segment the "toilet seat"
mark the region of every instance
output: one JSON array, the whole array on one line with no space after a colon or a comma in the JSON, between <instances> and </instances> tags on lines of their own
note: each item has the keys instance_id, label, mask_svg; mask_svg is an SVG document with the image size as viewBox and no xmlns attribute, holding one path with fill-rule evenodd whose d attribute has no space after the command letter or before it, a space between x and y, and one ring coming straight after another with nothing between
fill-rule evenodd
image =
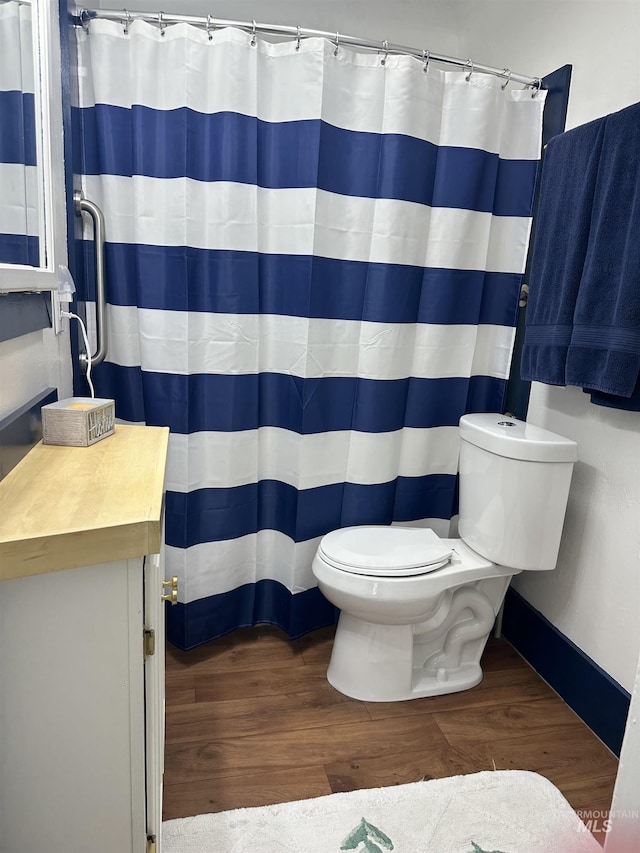
<instances>
[{"instance_id":1,"label":"toilet seat","mask_svg":"<svg viewBox=\"0 0 640 853\"><path fill-rule=\"evenodd\" d=\"M453 553L451 546L443 541L429 528L390 527L374 526L359 526L336 530L324 536L319 545L319 554L326 563L348 573L379 577L406 577L429 573L441 568L448 564Z\"/></svg>"}]
</instances>

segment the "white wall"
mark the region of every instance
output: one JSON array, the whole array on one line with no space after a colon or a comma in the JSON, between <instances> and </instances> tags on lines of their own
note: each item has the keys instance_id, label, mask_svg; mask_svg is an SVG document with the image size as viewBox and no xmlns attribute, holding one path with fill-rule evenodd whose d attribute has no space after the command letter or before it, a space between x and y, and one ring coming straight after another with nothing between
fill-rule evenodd
<instances>
[{"instance_id":1,"label":"white wall","mask_svg":"<svg viewBox=\"0 0 640 853\"><path fill-rule=\"evenodd\" d=\"M613 795L612 810L613 824L605 840L604 853L629 853L638 847L638 840L640 836L640 661L639 661L620 758L620 762Z\"/></svg>"},{"instance_id":2,"label":"white wall","mask_svg":"<svg viewBox=\"0 0 640 853\"><path fill-rule=\"evenodd\" d=\"M555 388L534 383L527 420L577 440L579 450L558 566L552 575L520 575L513 584L526 599L627 690L632 691L640 645L640 413L621 412L592 405L580 388ZM462 10L465 25L460 34L460 49L487 63L506 66L526 73L545 74L566 63L574 64L567 124L569 128L640 101L640 2L636 0L580 0L538 0L487 0L455 4Z\"/></svg>"},{"instance_id":3,"label":"white wall","mask_svg":"<svg viewBox=\"0 0 640 853\"><path fill-rule=\"evenodd\" d=\"M45 329L0 343L0 420L36 396L48 387L58 387L60 399L71 395L72 390L71 367L71 359L69 349L69 332L56 336L51 329Z\"/></svg>"},{"instance_id":4,"label":"white wall","mask_svg":"<svg viewBox=\"0 0 640 853\"><path fill-rule=\"evenodd\" d=\"M452 0L461 14L460 49L463 55L469 54L488 64L508 67L526 74L542 76L565 64L572 64L573 68L567 128L575 126L640 100L640 2L636 0L479 0Z\"/></svg>"},{"instance_id":5,"label":"white wall","mask_svg":"<svg viewBox=\"0 0 640 853\"><path fill-rule=\"evenodd\" d=\"M525 598L617 681L631 692L638 657L640 608L640 413L619 412L592 405L581 389L552 387L536 384L533 388L528 421L577 440L579 447L579 460L575 468L559 561L555 573L544 576L519 576L513 584Z\"/></svg>"},{"instance_id":6,"label":"white wall","mask_svg":"<svg viewBox=\"0 0 640 853\"><path fill-rule=\"evenodd\" d=\"M640 0L388 0L221 0L213 8L217 17L305 26L421 47L538 77L568 63L574 65L568 119L569 128L640 100ZM526 599L627 690L632 689L640 640L640 414L623 413L592 406L580 389L555 389L534 384L528 420L576 439L580 447L580 460L576 468L559 564L554 574L519 577L515 584ZM207 0L163 0L164 12L205 15L213 10ZM158 0L134 0L129 7L142 11L158 11ZM103 8L114 8L111 0L100 0Z\"/></svg>"},{"instance_id":7,"label":"white wall","mask_svg":"<svg viewBox=\"0 0 640 853\"><path fill-rule=\"evenodd\" d=\"M392 42L431 50L438 53L458 56L458 14L455 3L447 0L222 0L212 3L207 0L164 0L159 5L159 0L132 0L127 7L131 10L157 13L160 5L165 13L205 16L211 14L218 18L239 21L250 21L254 19L262 23L281 24L334 32L375 40ZM119 9L122 5L111 0L100 0L93 4L94 8Z\"/></svg>"}]
</instances>

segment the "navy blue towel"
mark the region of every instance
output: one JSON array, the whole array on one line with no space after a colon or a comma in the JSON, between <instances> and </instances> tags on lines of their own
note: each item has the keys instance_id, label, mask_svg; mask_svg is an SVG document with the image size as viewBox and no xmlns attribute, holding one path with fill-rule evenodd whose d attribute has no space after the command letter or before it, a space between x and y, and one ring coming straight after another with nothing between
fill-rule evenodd
<instances>
[{"instance_id":1,"label":"navy blue towel","mask_svg":"<svg viewBox=\"0 0 640 853\"><path fill-rule=\"evenodd\" d=\"M612 395L597 391L593 391L589 392L589 388L584 390L590 394L590 399L592 403L605 407L621 409L629 411L640 411L640 376L634 390L629 396Z\"/></svg>"},{"instance_id":2,"label":"navy blue towel","mask_svg":"<svg viewBox=\"0 0 640 853\"><path fill-rule=\"evenodd\" d=\"M577 385L609 395L630 397L635 389L640 371L640 103L606 117L604 135L596 184L587 253L574 313L573 328L566 364L566 384Z\"/></svg>"},{"instance_id":3,"label":"navy blue towel","mask_svg":"<svg viewBox=\"0 0 640 853\"><path fill-rule=\"evenodd\" d=\"M583 386L597 405L639 410L640 339L640 103L552 139L545 158L530 277L530 293L522 372L523 378L555 384Z\"/></svg>"},{"instance_id":4,"label":"navy blue towel","mask_svg":"<svg viewBox=\"0 0 640 853\"><path fill-rule=\"evenodd\" d=\"M521 374L523 379L565 386L565 367L573 327L574 313L587 252L593 202L605 124L604 119L598 119L553 138L549 141L544 157L539 201L534 224L532 261L529 278L529 298L527 307L525 340L522 356Z\"/></svg>"}]
</instances>

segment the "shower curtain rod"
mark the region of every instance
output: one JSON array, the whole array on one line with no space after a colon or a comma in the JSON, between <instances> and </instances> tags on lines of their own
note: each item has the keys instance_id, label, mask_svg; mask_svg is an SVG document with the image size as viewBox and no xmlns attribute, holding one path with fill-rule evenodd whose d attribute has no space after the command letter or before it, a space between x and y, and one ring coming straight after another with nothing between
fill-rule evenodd
<instances>
[{"instance_id":1,"label":"shower curtain rod","mask_svg":"<svg viewBox=\"0 0 640 853\"><path fill-rule=\"evenodd\" d=\"M253 33L261 33L298 39L314 37L324 38L332 41L338 51L341 46L351 46L386 54L409 55L425 62L425 71L430 61L468 69L470 74L477 73L490 74L506 80L505 86L510 82L521 83L538 91L542 86L541 79L515 73L506 68L501 69L433 52L392 43L386 41L378 42L330 32L283 25L231 20L197 16L157 13L131 12L125 9L117 10L100 9L94 10L79 8L76 14L79 23L86 28L92 19L105 19L121 23L125 28L135 20L141 20L158 25L161 29L170 24L185 23L211 30L223 27L233 27Z\"/></svg>"}]
</instances>

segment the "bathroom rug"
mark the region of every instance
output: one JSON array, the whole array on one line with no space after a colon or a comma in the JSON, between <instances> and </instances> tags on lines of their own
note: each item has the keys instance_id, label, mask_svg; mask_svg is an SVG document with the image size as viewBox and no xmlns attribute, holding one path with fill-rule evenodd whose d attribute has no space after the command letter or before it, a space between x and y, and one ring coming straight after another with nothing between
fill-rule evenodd
<instances>
[{"instance_id":1,"label":"bathroom rug","mask_svg":"<svg viewBox=\"0 0 640 853\"><path fill-rule=\"evenodd\" d=\"M486 771L478 773L383 788L360 790L270 806L242 809L167 821L163 825L163 853L338 853L349 850L358 853L561 853L603 853L601 849L558 789L544 777L528 771Z\"/></svg>"}]
</instances>

